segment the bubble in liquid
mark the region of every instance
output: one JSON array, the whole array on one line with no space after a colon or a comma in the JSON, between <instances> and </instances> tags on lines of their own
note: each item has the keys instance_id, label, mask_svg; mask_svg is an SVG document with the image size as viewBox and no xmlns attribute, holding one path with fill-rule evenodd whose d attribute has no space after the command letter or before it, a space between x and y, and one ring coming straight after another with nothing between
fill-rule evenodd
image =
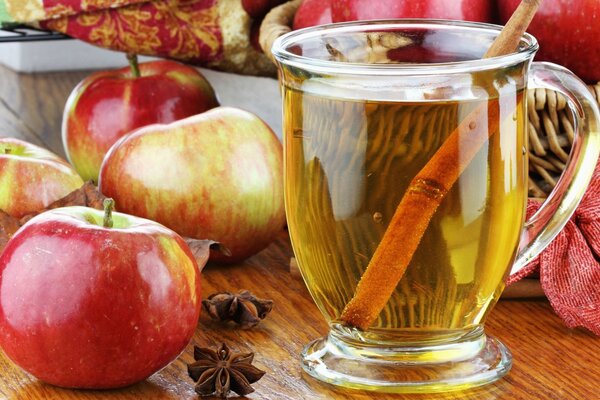
<instances>
[{"instance_id":1,"label":"bubble in liquid","mask_svg":"<svg viewBox=\"0 0 600 400\"><path fill-rule=\"evenodd\" d=\"M374 222L379 223L381 223L383 218L383 217L382 213L378 212L376 212L373 214L373 218Z\"/></svg>"}]
</instances>

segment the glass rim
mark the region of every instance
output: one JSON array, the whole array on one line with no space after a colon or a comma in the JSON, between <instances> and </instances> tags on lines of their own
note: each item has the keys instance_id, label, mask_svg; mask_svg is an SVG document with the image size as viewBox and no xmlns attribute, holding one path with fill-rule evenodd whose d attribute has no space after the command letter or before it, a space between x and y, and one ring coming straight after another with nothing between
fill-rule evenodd
<instances>
[{"instance_id":1,"label":"glass rim","mask_svg":"<svg viewBox=\"0 0 600 400\"><path fill-rule=\"evenodd\" d=\"M305 40L321 36L327 33L344 33L353 32L370 31L379 29L383 30L395 28L428 28L433 29L457 27L478 32L485 32L499 34L503 26L486 23L439 19L386 19L382 20L354 21L328 24L305 28L289 32L277 38L272 45L271 52L277 62L286 65L317 73L328 74L375 75L401 76L420 75L438 75L442 73L462 73L503 68L523 62L533 57L539 46L535 36L525 32L520 41L525 45L517 51L504 55L483 59L433 63L380 64L372 63L356 63L339 61L323 60L295 54L286 49Z\"/></svg>"}]
</instances>

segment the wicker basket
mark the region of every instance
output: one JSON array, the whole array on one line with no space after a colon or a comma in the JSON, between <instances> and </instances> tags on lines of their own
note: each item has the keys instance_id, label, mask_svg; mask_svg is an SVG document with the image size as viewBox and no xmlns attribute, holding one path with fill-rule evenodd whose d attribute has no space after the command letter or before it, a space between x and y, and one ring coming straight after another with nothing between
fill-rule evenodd
<instances>
[{"instance_id":1,"label":"wicker basket","mask_svg":"<svg viewBox=\"0 0 600 400\"><path fill-rule=\"evenodd\" d=\"M532 89L528 91L529 145L529 197L545 198L555 185L563 170L570 151L573 138L573 115L568 107L564 96L554 91L545 89ZM291 30L294 15L302 0L293 0L275 8L266 16L260 28L259 42L266 55L272 57L270 50L275 39ZM600 99L600 83L588 86L598 102Z\"/></svg>"}]
</instances>

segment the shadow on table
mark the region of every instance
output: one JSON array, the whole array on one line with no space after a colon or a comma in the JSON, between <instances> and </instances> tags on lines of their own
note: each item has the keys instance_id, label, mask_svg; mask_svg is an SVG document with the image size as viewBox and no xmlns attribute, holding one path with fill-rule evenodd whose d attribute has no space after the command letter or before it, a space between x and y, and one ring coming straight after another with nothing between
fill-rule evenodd
<instances>
[{"instance_id":1,"label":"shadow on table","mask_svg":"<svg viewBox=\"0 0 600 400\"><path fill-rule=\"evenodd\" d=\"M153 399L178 400L182 398L179 393L170 391L159 385L149 381L145 381L122 389L108 390L81 390L65 389L47 384L40 381L35 381L27 383L20 387L19 393L10 397L10 400L43 399L52 400L85 399L96 400L135 399Z\"/></svg>"}]
</instances>

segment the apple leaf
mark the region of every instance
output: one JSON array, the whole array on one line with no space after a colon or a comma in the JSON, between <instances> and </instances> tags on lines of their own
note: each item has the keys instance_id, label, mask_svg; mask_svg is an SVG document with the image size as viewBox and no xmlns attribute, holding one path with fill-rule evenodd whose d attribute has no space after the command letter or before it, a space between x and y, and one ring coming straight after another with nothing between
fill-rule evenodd
<instances>
[{"instance_id":1,"label":"apple leaf","mask_svg":"<svg viewBox=\"0 0 600 400\"><path fill-rule=\"evenodd\" d=\"M20 228L21 224L19 219L12 216L8 214L1 210L0 211L0 225L3 232L9 236L11 236Z\"/></svg>"},{"instance_id":2,"label":"apple leaf","mask_svg":"<svg viewBox=\"0 0 600 400\"><path fill-rule=\"evenodd\" d=\"M80 188L73 191L64 197L52 203L45 208L36 212L26 215L19 219L11 216L0 209L0 252L2 252L8 241L21 226L35 216L45 211L57 208L71 206L85 206L103 210L103 201L105 197L101 194L96 186L90 181L81 186Z\"/></svg>"},{"instance_id":3,"label":"apple leaf","mask_svg":"<svg viewBox=\"0 0 600 400\"><path fill-rule=\"evenodd\" d=\"M224 246L218 242L210 240L203 240L186 237L184 239L189 247L197 262L200 273L206 265L210 255L210 250L218 251L228 256L231 255L230 251Z\"/></svg>"},{"instance_id":4,"label":"apple leaf","mask_svg":"<svg viewBox=\"0 0 600 400\"><path fill-rule=\"evenodd\" d=\"M86 183L78 189L70 193L64 197L52 203L45 208L37 212L26 215L20 219L14 217L0 210L0 253L1 253L11 237L15 234L17 230L33 217L45 211L57 208L71 206L85 206L102 210L103 208L103 202L106 197L101 194L96 186L91 181ZM230 255L229 250L219 243L211 240L202 240L190 238L184 238L196 260L200 271L204 268L209 258L210 252L212 250L220 252L226 255Z\"/></svg>"},{"instance_id":5,"label":"apple leaf","mask_svg":"<svg viewBox=\"0 0 600 400\"><path fill-rule=\"evenodd\" d=\"M12 235L19 229L21 225L19 219L13 217L1 210L0 211L0 252L3 250L6 244Z\"/></svg>"},{"instance_id":6,"label":"apple leaf","mask_svg":"<svg viewBox=\"0 0 600 400\"><path fill-rule=\"evenodd\" d=\"M83 191L85 198L85 206L101 210L105 209L103 203L106 198L98 189L98 187L94 185L92 181L88 181L79 189Z\"/></svg>"}]
</instances>

